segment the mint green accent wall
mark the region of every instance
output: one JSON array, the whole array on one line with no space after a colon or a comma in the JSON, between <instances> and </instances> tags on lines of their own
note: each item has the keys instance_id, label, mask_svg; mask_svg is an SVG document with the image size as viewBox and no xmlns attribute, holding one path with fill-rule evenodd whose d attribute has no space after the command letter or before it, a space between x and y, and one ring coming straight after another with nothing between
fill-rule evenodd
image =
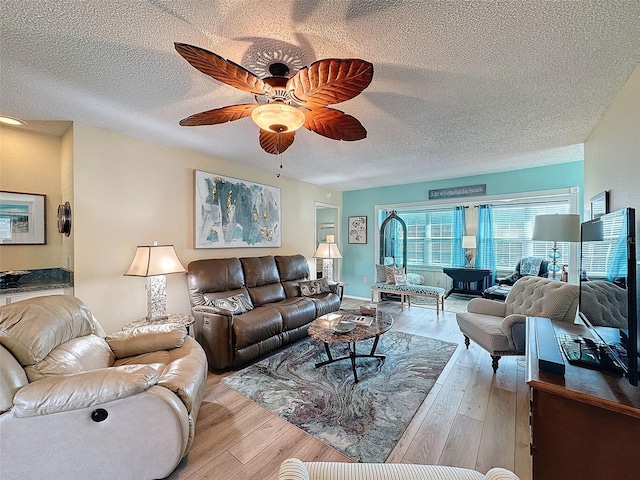
<instances>
[{"instance_id":1,"label":"mint green accent wall","mask_svg":"<svg viewBox=\"0 0 640 480\"><path fill-rule=\"evenodd\" d=\"M416 183L343 192L342 249L343 261L342 280L348 283L344 294L370 298L370 285L375 279L375 270L374 265L377 259L375 248L376 224L374 216L376 205L398 204L402 203L423 202L428 200L428 190L478 184L486 184L486 195L497 195L564 188L577 186L583 192L584 176L584 161L578 161L556 165L523 169L491 174L455 178L437 181ZM367 244L348 244L347 231L347 222L348 216L366 215L368 220ZM368 283L364 284L362 279L368 276ZM582 201L578 211L583 212Z\"/></svg>"}]
</instances>

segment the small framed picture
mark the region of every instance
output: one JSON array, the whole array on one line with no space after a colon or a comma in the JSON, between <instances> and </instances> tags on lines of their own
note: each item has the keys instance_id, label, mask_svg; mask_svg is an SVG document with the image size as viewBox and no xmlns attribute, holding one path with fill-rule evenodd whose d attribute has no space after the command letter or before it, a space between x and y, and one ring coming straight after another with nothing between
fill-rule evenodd
<instances>
[{"instance_id":1,"label":"small framed picture","mask_svg":"<svg viewBox=\"0 0 640 480\"><path fill-rule=\"evenodd\" d=\"M367 244L367 216L348 216L348 244Z\"/></svg>"},{"instance_id":2,"label":"small framed picture","mask_svg":"<svg viewBox=\"0 0 640 480\"><path fill-rule=\"evenodd\" d=\"M596 219L605 214L609 213L609 191L603 191L590 199L591 211L591 219Z\"/></svg>"},{"instance_id":3,"label":"small framed picture","mask_svg":"<svg viewBox=\"0 0 640 480\"><path fill-rule=\"evenodd\" d=\"M45 220L46 196L42 194L32 194L4 191L0 191L0 245L35 245L46 244Z\"/></svg>"}]
</instances>

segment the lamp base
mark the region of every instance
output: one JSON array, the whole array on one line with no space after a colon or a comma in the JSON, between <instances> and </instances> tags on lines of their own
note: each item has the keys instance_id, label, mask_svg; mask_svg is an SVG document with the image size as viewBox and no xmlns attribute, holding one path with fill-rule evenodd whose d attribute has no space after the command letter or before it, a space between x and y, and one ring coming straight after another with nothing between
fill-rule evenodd
<instances>
[{"instance_id":1,"label":"lamp base","mask_svg":"<svg viewBox=\"0 0 640 480\"><path fill-rule=\"evenodd\" d=\"M329 283L334 281L333 276L333 259L323 259L323 277L327 279Z\"/></svg>"},{"instance_id":2,"label":"lamp base","mask_svg":"<svg viewBox=\"0 0 640 480\"><path fill-rule=\"evenodd\" d=\"M561 253L557 251L557 242L554 242L552 249L548 256L552 260L547 269L551 272L553 281L557 279L557 273L562 269L557 263L561 257Z\"/></svg>"},{"instance_id":3,"label":"lamp base","mask_svg":"<svg viewBox=\"0 0 640 480\"><path fill-rule=\"evenodd\" d=\"M465 266L465 268L474 268L472 261L473 261L473 252L470 250L472 249L467 249L465 255L467 262Z\"/></svg>"},{"instance_id":4,"label":"lamp base","mask_svg":"<svg viewBox=\"0 0 640 480\"><path fill-rule=\"evenodd\" d=\"M166 309L166 275L156 275L152 276L146 277L147 301L148 314L146 318L149 323L167 318Z\"/></svg>"}]
</instances>

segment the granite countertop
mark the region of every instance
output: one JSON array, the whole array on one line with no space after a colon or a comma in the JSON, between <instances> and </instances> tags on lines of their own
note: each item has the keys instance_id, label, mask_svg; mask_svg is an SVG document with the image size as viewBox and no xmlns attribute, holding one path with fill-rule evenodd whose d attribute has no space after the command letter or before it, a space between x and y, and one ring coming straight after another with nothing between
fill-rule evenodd
<instances>
[{"instance_id":1,"label":"granite countertop","mask_svg":"<svg viewBox=\"0 0 640 480\"><path fill-rule=\"evenodd\" d=\"M73 288L73 272L60 268L48 268L46 269L35 269L20 271L25 273L21 276L17 283L12 283L0 288L0 295L7 295L28 292L69 288Z\"/></svg>"}]
</instances>

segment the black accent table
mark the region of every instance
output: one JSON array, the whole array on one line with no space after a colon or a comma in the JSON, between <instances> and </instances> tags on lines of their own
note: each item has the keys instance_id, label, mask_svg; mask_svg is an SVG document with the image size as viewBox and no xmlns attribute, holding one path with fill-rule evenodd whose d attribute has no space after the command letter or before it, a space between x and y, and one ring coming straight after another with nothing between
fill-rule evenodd
<instances>
[{"instance_id":1,"label":"black accent table","mask_svg":"<svg viewBox=\"0 0 640 480\"><path fill-rule=\"evenodd\" d=\"M453 280L452 288L445 294L445 300L451 293L457 293L482 296L483 292L490 285L487 285L491 277L491 270L486 269L464 268L457 268L452 267L448 268L443 268L443 272Z\"/></svg>"}]
</instances>

